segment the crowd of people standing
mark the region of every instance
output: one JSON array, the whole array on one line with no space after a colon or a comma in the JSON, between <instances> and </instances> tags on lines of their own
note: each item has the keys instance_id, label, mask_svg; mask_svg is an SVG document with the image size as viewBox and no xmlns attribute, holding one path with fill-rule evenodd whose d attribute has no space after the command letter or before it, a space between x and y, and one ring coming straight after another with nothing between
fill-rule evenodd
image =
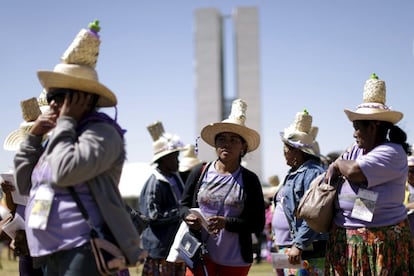
<instances>
[{"instance_id":1,"label":"crowd of people standing","mask_svg":"<svg viewBox=\"0 0 414 276\"><path fill-rule=\"evenodd\" d=\"M147 126L153 141L152 171L142 190L138 206L131 207L145 218L147 225L141 234L131 218L130 209L122 199L118 186L123 166L127 155L124 138L125 130L116 120L99 109L117 106L116 94L99 81L95 68L100 46L99 22L95 21L79 33L53 70L36 73L44 91L32 107L36 110L35 117L18 132L19 138L15 148L13 183L2 181L1 185L9 210L23 218L22 241L15 252L20 256L19 275L100 275L90 243L92 229L109 239L119 247L125 257L125 265L133 266L142 265L142 275L212 276L217 275L248 275L254 260L253 237L265 230L270 239L269 251L286 255L288 264L273 270L276 275L414 275L414 246L410 224L413 207L414 164L406 134L397 124L404 114L387 107L385 82L374 74L365 82L362 103L354 110L345 109L345 113L353 126L355 143L326 164L316 139L318 131L308 110L297 112L294 122L280 133L284 156L289 169L272 197L264 196L260 178L243 163L244 156L260 147L260 133L246 125L248 103L241 99L234 99L228 118L207 125L200 130L201 139L215 150L216 157L212 160L200 160L192 154L197 149L190 145L185 146L178 136L165 131L162 122L158 121ZM343 178L344 182L338 188L333 220L329 231L325 233L315 232L304 220L295 217L295 210L314 179L323 173L326 184L332 179ZM202 244L201 261L191 267L180 257L171 262L167 259L182 227ZM12 204L11 198L14 191L28 198L24 205ZM129 275L126 267L113 273L115 275ZM181 154L185 149L188 160L180 166ZM46 103L46 109L40 110L39 103Z\"/></svg>"}]
</instances>

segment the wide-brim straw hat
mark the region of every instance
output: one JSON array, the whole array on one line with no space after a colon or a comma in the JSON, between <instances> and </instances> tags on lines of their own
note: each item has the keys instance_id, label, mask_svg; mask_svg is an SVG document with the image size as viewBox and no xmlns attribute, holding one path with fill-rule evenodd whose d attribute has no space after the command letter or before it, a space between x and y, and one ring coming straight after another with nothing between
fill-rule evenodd
<instances>
[{"instance_id":1,"label":"wide-brim straw hat","mask_svg":"<svg viewBox=\"0 0 414 276\"><path fill-rule=\"evenodd\" d=\"M52 88L64 88L83 91L82 92L95 94L99 96L96 107L108 107L117 105L117 99L114 93L104 85L99 82L97 72L95 69L99 54L100 38L98 34L100 30L99 21L96 20L88 25L88 29L81 29L80 31L61 57L61 63L56 65L52 71L39 70L37 74L40 82L47 92Z\"/></svg>"},{"instance_id":2,"label":"wide-brim straw hat","mask_svg":"<svg viewBox=\"0 0 414 276\"><path fill-rule=\"evenodd\" d=\"M281 140L285 143L306 153L321 158L318 141L317 143L316 138L318 132L318 128L316 126L312 126L312 116L305 110L302 112L297 112L294 123L280 133Z\"/></svg>"},{"instance_id":3,"label":"wide-brim straw hat","mask_svg":"<svg viewBox=\"0 0 414 276\"><path fill-rule=\"evenodd\" d=\"M181 154L181 158L179 164L179 172L183 172L187 171L191 169L202 162L202 160L198 159L196 154L195 151L195 146L190 144L186 146Z\"/></svg>"},{"instance_id":4,"label":"wide-brim straw hat","mask_svg":"<svg viewBox=\"0 0 414 276\"><path fill-rule=\"evenodd\" d=\"M201 138L208 144L213 147L215 147L215 137L220 133L229 132L237 134L245 140L247 144L247 152L250 152L256 150L260 144L260 137L259 133L245 125L247 104L241 99L237 99L233 101L231 112L228 119L223 120L222 122L214 123L208 125L203 128L201 132Z\"/></svg>"},{"instance_id":5,"label":"wide-brim straw hat","mask_svg":"<svg viewBox=\"0 0 414 276\"><path fill-rule=\"evenodd\" d=\"M393 110L385 104L386 100L386 89L385 82L379 79L375 72L365 83L364 87L363 96L363 103L357 106L356 110L354 111L347 109L344 110L347 116L350 121L363 120L372 120L389 122L395 124L399 122L403 117L403 113Z\"/></svg>"},{"instance_id":6,"label":"wide-brim straw hat","mask_svg":"<svg viewBox=\"0 0 414 276\"><path fill-rule=\"evenodd\" d=\"M34 123L35 122L23 122L20 126L20 128L9 133L5 139L3 146L3 148L7 151L17 151L19 148L21 143L25 140L26 136L29 132Z\"/></svg>"},{"instance_id":7,"label":"wide-brim straw hat","mask_svg":"<svg viewBox=\"0 0 414 276\"><path fill-rule=\"evenodd\" d=\"M20 101L21 110L24 121L20 124L19 128L9 133L5 139L3 144L3 148L7 151L16 151L19 149L20 145L26 138L26 137L38 116L43 113L47 112L49 110L49 106L45 102L45 91L42 92L37 100L35 97Z\"/></svg>"},{"instance_id":8,"label":"wide-brim straw hat","mask_svg":"<svg viewBox=\"0 0 414 276\"><path fill-rule=\"evenodd\" d=\"M184 150L184 146L182 142L179 140L178 136L172 135L165 133L164 135L160 137L157 141L153 142L153 150L154 154L151 163L152 164L154 163L161 158L172 153L182 151Z\"/></svg>"},{"instance_id":9,"label":"wide-brim straw hat","mask_svg":"<svg viewBox=\"0 0 414 276\"><path fill-rule=\"evenodd\" d=\"M64 88L77 90L98 95L99 97L97 104L98 107L108 107L117 105L117 99L114 93L109 88L98 82L97 72L92 68L84 65L68 64L62 64L64 63L56 65L53 71L38 71L37 74L41 84L47 91L51 88Z\"/></svg>"}]
</instances>

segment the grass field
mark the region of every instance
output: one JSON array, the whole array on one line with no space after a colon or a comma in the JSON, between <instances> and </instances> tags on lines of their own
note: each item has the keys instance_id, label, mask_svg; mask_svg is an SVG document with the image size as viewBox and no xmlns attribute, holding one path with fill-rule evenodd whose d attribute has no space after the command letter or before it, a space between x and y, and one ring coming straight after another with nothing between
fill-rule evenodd
<instances>
[{"instance_id":1,"label":"grass field","mask_svg":"<svg viewBox=\"0 0 414 276\"><path fill-rule=\"evenodd\" d=\"M17 259L9 258L8 253L8 248L3 248L1 256L1 263L2 267L0 270L0 276L19 276L18 269L18 263ZM271 264L265 261L261 262L263 263L253 265L249 273L249 276L272 276L276 274L272 270ZM130 271L131 276L136 276L141 275L140 267L136 268L131 268Z\"/></svg>"}]
</instances>

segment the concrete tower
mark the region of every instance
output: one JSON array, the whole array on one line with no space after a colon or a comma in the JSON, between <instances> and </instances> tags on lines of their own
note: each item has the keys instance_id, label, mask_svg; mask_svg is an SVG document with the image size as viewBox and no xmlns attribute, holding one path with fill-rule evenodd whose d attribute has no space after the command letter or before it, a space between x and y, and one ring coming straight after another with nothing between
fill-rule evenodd
<instances>
[{"instance_id":1,"label":"concrete tower","mask_svg":"<svg viewBox=\"0 0 414 276\"><path fill-rule=\"evenodd\" d=\"M197 113L196 124L196 130L199 134L201 130L207 124L221 121L229 116L232 99L240 98L248 103L246 125L261 133L261 103L260 88L259 35L258 10L254 7L239 7L234 9L231 19L233 24L234 34L234 70L235 76L230 76L226 78L224 70L225 66L224 54L225 48L223 44L223 22L226 17L220 14L218 10L213 8L199 9L195 11L195 29L194 33L195 43L195 84ZM255 151L244 156L245 166L257 173L260 178L262 177L262 163L261 146ZM199 158L203 160L213 160L216 156L214 150L200 138L198 142L199 150ZM235 81L234 98L228 97L225 90L225 81Z\"/></svg>"}]
</instances>

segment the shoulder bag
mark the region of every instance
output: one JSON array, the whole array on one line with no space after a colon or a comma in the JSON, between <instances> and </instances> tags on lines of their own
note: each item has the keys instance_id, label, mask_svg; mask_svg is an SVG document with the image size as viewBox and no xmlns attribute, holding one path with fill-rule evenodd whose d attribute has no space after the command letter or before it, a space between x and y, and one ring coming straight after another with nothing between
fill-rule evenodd
<instances>
[{"instance_id":1,"label":"shoulder bag","mask_svg":"<svg viewBox=\"0 0 414 276\"><path fill-rule=\"evenodd\" d=\"M73 187L68 187L69 191L77 204L83 216L87 222L91 229L90 232L90 243L95 259L98 270L101 275L113 275L117 272L123 270L127 268L127 262L126 258L119 247L115 244L104 237L92 224L89 219L89 216L85 208L76 192Z\"/></svg>"},{"instance_id":2,"label":"shoulder bag","mask_svg":"<svg viewBox=\"0 0 414 276\"><path fill-rule=\"evenodd\" d=\"M300 201L295 213L296 217L299 218L304 219L310 228L317 232L329 232L334 214L335 204L337 196L337 191L344 180L341 176L334 182L330 180L328 184L324 183L325 173L322 173L312 181L308 190L304 194Z\"/></svg>"}]
</instances>

